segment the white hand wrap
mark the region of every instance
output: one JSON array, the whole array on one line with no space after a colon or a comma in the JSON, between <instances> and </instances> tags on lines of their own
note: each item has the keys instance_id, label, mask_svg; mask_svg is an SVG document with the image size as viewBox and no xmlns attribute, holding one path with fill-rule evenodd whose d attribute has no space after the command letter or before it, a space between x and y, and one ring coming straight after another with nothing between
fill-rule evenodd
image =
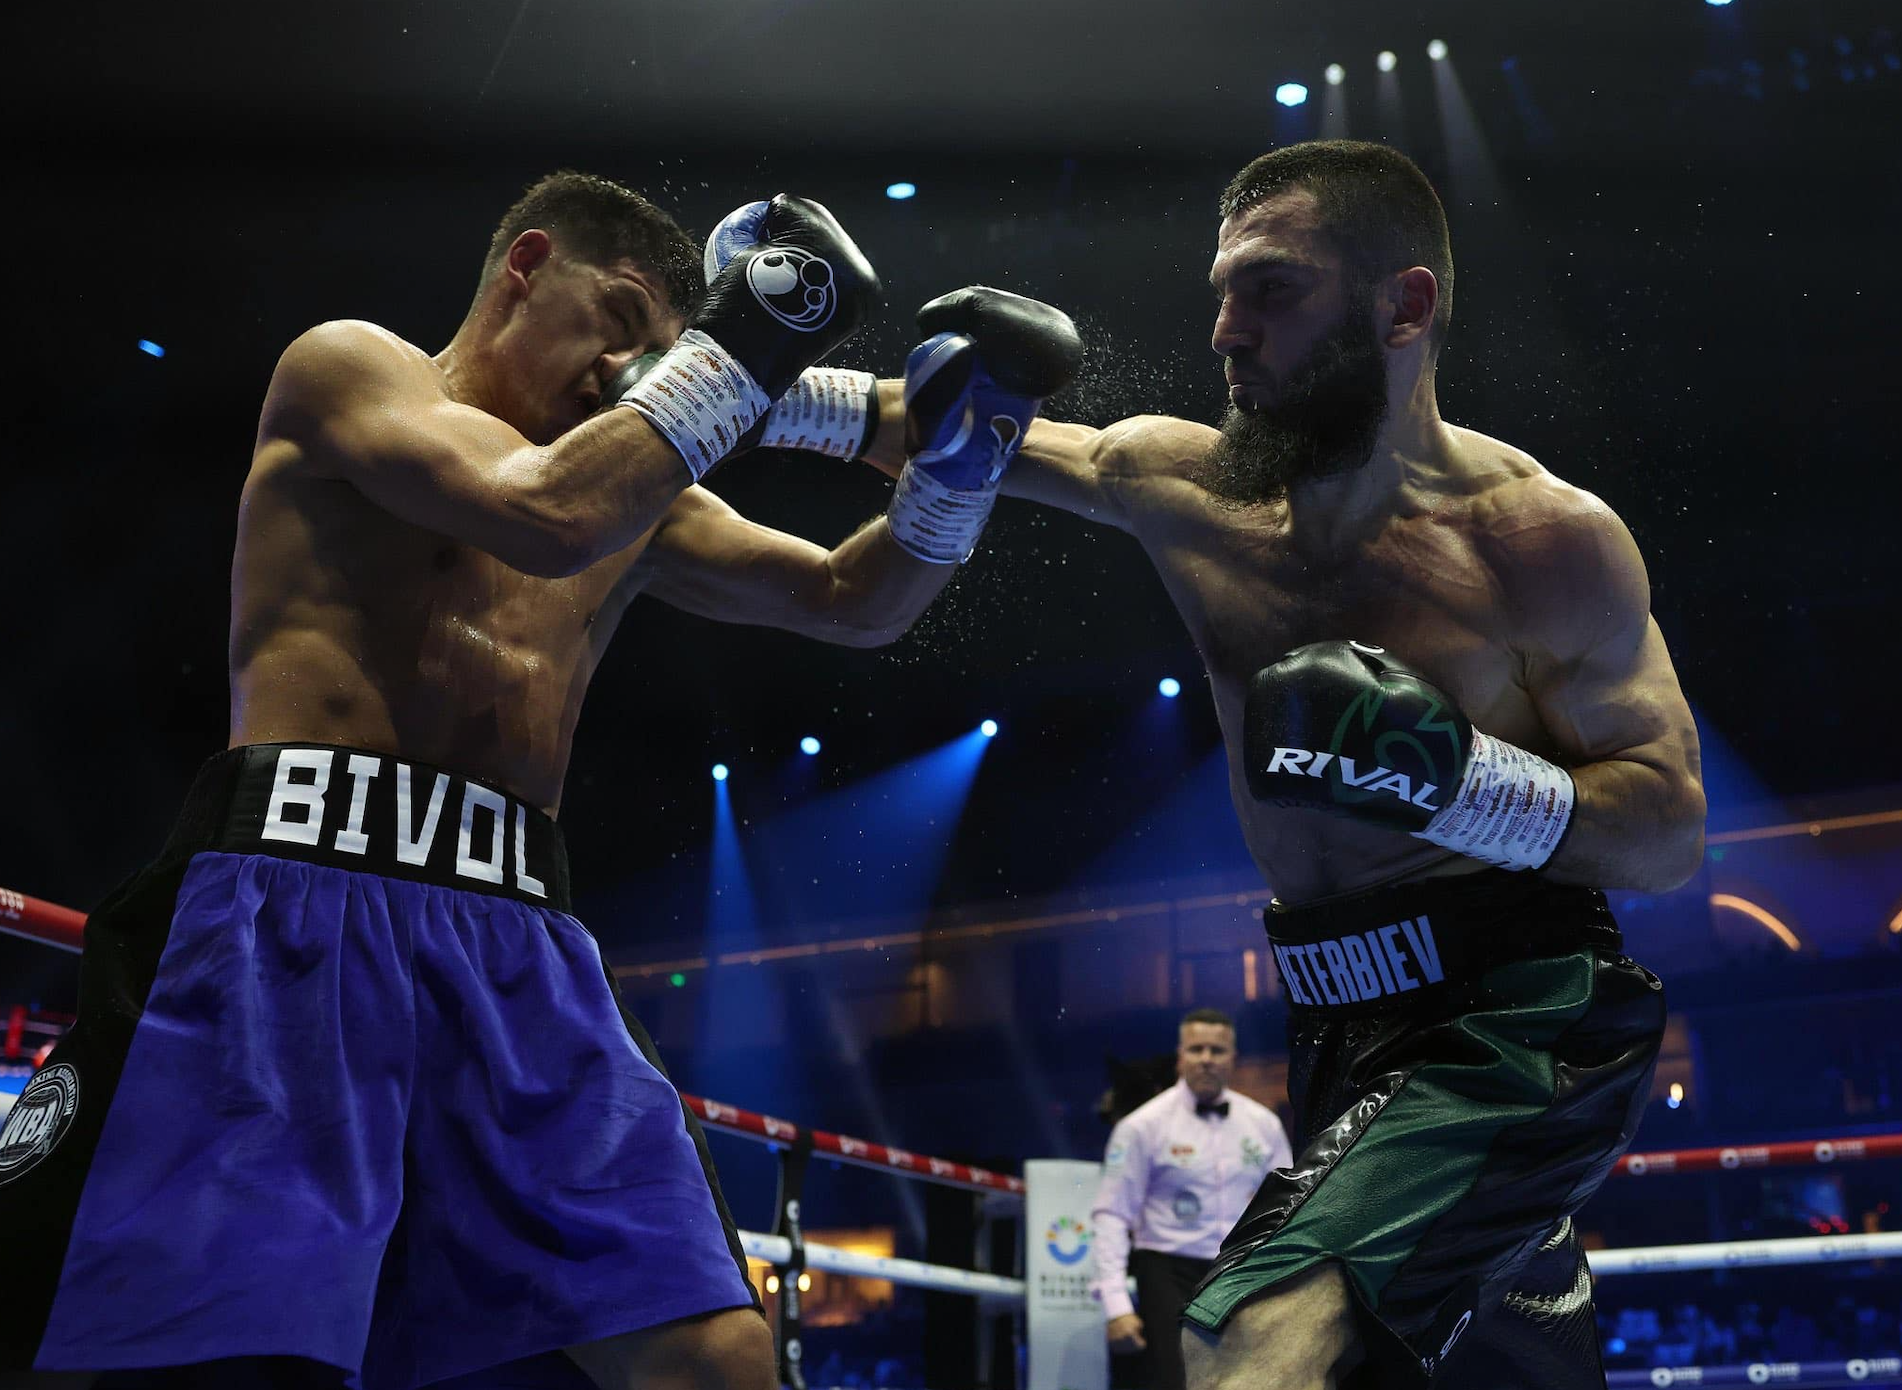
<instances>
[{"instance_id":1,"label":"white hand wrap","mask_svg":"<svg viewBox=\"0 0 1902 1390\"><path fill-rule=\"evenodd\" d=\"M1575 787L1571 775L1565 770L1514 745L1474 731L1471 760L1457 792L1416 836L1485 862L1516 871L1544 866L1562 838L1575 804Z\"/></svg>"},{"instance_id":2,"label":"white hand wrap","mask_svg":"<svg viewBox=\"0 0 1902 1390\"><path fill-rule=\"evenodd\" d=\"M902 470L887 515L890 532L899 545L918 558L931 563L954 564L969 558L997 498L997 488L964 489L948 487L908 461Z\"/></svg>"},{"instance_id":3,"label":"white hand wrap","mask_svg":"<svg viewBox=\"0 0 1902 1390\"><path fill-rule=\"evenodd\" d=\"M869 415L869 400L877 379L869 373L839 369L815 368L804 371L791 389L771 408L759 446L805 450L843 459L857 458L864 445Z\"/></svg>"},{"instance_id":4,"label":"white hand wrap","mask_svg":"<svg viewBox=\"0 0 1902 1390\"><path fill-rule=\"evenodd\" d=\"M743 434L769 409L771 403L745 368L710 336L691 328L614 404L636 408L679 452L697 482L733 448Z\"/></svg>"}]
</instances>

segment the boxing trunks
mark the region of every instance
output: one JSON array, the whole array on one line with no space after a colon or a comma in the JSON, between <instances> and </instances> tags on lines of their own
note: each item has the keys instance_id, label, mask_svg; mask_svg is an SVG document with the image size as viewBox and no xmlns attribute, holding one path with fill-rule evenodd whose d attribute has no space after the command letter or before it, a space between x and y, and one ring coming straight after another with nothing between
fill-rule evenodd
<instances>
[{"instance_id":1,"label":"boxing trunks","mask_svg":"<svg viewBox=\"0 0 1902 1390\"><path fill-rule=\"evenodd\" d=\"M360 1374L365 1390L404 1387L755 1300L697 1128L619 998L594 939L568 911L568 867L555 822L504 793L453 773L380 754L305 745L257 745L222 753L201 770L163 854L93 913L85 929L78 1021L31 1080L0 1134L0 1368L99 1369L170 1366L244 1357L293 1357Z\"/></svg>"},{"instance_id":2,"label":"boxing trunks","mask_svg":"<svg viewBox=\"0 0 1902 1390\"><path fill-rule=\"evenodd\" d=\"M1290 1099L1296 1115L1295 1163L1268 1176L1184 1313L1185 1322L1217 1334L1241 1303L1331 1261L1345 1273L1365 1359L1343 1386L1603 1387L1586 1263L1571 1220L1629 1143L1647 1098L1666 1014L1661 984L1621 952L1621 936L1601 892L1493 869L1467 876L1415 882L1291 911L1271 906L1266 925L1290 1010Z\"/></svg>"}]
</instances>

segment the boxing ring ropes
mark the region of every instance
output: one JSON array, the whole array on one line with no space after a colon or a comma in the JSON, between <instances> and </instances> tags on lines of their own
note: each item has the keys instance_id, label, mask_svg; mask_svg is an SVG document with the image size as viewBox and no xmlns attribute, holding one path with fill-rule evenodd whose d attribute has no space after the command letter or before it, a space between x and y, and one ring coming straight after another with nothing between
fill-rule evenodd
<instances>
[{"instance_id":1,"label":"boxing ring ropes","mask_svg":"<svg viewBox=\"0 0 1902 1390\"><path fill-rule=\"evenodd\" d=\"M1012 1315L1021 1348L1028 1283L1021 1277L864 1253L805 1241L801 1213L805 1175L814 1156L971 1192L980 1202L973 1264L989 1252L993 1222L1022 1205L1028 1188L1022 1179L827 1131L687 1094L682 1099L708 1128L769 1144L780 1164L773 1233L740 1232L745 1254L772 1267L768 1290L779 1295L776 1338L783 1384L806 1390L801 1309L802 1276L810 1269L976 1298L981 1306ZM1840 1264L1902 1255L1902 1231L1587 1251L1594 1278L1632 1274ZM1620 1158L1611 1175L1616 1178L1806 1166L1902 1157L1902 1133L1843 1138L1632 1153ZM1827 1362L1786 1362L1710 1367L1660 1367L1609 1372L1610 1390L1640 1387L1759 1385L1818 1387L1902 1384L1902 1357ZM85 914L0 887L0 931L73 953L80 952ZM24 1008L14 1008L4 1031L6 1058L21 1057L25 1032L57 1035L58 1025L28 1023ZM980 1381L990 1383L990 1340L979 1332ZM1015 1268L1024 1269L1024 1222L1019 1220ZM35 1066L52 1043L35 1049Z\"/></svg>"}]
</instances>

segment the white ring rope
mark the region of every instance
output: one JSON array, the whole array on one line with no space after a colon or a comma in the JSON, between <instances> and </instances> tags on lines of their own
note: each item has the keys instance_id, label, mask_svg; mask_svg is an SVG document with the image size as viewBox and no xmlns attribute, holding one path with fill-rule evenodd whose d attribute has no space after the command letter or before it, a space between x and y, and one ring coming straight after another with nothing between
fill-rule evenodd
<instances>
[{"instance_id":1,"label":"white ring rope","mask_svg":"<svg viewBox=\"0 0 1902 1390\"><path fill-rule=\"evenodd\" d=\"M1687 1270L1806 1265L1864 1260L1902 1254L1902 1232L1732 1242L1714 1242L1585 1252L1594 1274L1601 1275Z\"/></svg>"},{"instance_id":2,"label":"white ring rope","mask_svg":"<svg viewBox=\"0 0 1902 1390\"><path fill-rule=\"evenodd\" d=\"M804 1248L807 1268L869 1278L883 1279L897 1284L984 1297L1023 1300L1027 1292L1024 1280L903 1259L868 1254L809 1242ZM741 1230L740 1242L747 1255L781 1267L791 1260L792 1246L788 1238Z\"/></svg>"}]
</instances>

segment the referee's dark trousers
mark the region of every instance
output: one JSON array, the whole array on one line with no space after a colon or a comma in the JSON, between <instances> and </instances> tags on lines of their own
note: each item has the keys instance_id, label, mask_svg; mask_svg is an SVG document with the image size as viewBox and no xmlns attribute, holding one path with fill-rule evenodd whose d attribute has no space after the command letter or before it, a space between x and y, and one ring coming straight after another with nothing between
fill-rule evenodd
<instances>
[{"instance_id":1,"label":"referee's dark trousers","mask_svg":"<svg viewBox=\"0 0 1902 1390\"><path fill-rule=\"evenodd\" d=\"M1143 1352L1111 1357L1111 1385L1114 1390L1185 1390L1185 1373L1181 1354L1179 1316L1214 1261L1132 1248L1127 1267L1136 1284L1135 1310L1143 1322L1143 1335L1148 1346Z\"/></svg>"}]
</instances>

